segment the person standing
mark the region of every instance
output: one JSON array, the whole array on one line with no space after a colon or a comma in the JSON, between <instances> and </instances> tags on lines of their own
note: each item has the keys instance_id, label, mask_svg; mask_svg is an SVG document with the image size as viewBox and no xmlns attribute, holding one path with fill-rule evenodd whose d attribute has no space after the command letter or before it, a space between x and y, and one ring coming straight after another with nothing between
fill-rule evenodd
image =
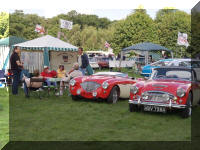
<instances>
[{"instance_id":1,"label":"person standing","mask_svg":"<svg viewBox=\"0 0 200 150\"><path fill-rule=\"evenodd\" d=\"M23 67L23 64L20 59L20 49L17 45L17 47L15 47L13 52L10 58L11 69L13 74L13 78L12 89L12 93L13 95L17 95L18 93L18 88L20 80L20 74Z\"/></svg>"},{"instance_id":2,"label":"person standing","mask_svg":"<svg viewBox=\"0 0 200 150\"><path fill-rule=\"evenodd\" d=\"M78 63L80 67L79 69L82 73L84 76L86 71L87 66L88 68L89 62L87 54L83 53L83 48L81 47L79 47L78 52L79 56L78 54Z\"/></svg>"}]
</instances>

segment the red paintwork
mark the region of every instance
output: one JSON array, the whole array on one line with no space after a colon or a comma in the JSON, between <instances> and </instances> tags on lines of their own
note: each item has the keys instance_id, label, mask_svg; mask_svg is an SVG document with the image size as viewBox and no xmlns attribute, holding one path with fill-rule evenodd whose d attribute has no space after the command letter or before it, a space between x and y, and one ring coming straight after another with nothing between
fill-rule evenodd
<instances>
[{"instance_id":1,"label":"red paintwork","mask_svg":"<svg viewBox=\"0 0 200 150\"><path fill-rule=\"evenodd\" d=\"M122 77L103 75L90 75L92 76L87 76L77 77L73 79L77 81L76 82L75 86L70 86L70 90L71 94L75 96L78 89L81 89L81 93L80 96L85 98L90 99L94 98L92 95L92 92L87 92L83 89L81 88L80 84L83 82L89 81L93 81L98 83L102 85L102 84L104 81L108 82L109 85L107 89L103 89L102 86L100 87L96 90L97 94L97 96L95 98L99 98L104 99L108 98L109 95L112 89L115 85L122 84L133 84L137 81L131 79L127 76L128 77Z\"/></svg>"},{"instance_id":2,"label":"red paintwork","mask_svg":"<svg viewBox=\"0 0 200 150\"><path fill-rule=\"evenodd\" d=\"M161 91L170 93L177 97L176 103L175 101L171 101L178 104L186 104L187 99L190 91L191 89L191 81L172 80L164 80L158 79L160 80L149 80L137 82L135 85L139 88L139 92L135 94L141 96L142 94L143 93L147 91ZM178 97L176 93L178 88L182 88L186 91L187 91L184 97L180 98ZM133 100L135 95L132 93L130 93L130 100ZM183 100L182 101L182 103L179 103L179 99ZM159 86L159 85L166 86L164 87ZM148 102L147 100L146 102Z\"/></svg>"},{"instance_id":3,"label":"red paintwork","mask_svg":"<svg viewBox=\"0 0 200 150\"><path fill-rule=\"evenodd\" d=\"M109 61L105 60L102 59L104 58L99 58L98 63L98 65L102 67L103 68L108 68L109 66Z\"/></svg>"}]
</instances>

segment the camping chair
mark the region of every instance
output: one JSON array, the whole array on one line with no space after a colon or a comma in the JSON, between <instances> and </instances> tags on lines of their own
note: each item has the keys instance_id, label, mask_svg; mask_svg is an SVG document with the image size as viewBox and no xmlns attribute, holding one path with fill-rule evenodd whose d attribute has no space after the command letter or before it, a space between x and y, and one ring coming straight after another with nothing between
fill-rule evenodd
<instances>
[{"instance_id":1,"label":"camping chair","mask_svg":"<svg viewBox=\"0 0 200 150\"><path fill-rule=\"evenodd\" d=\"M35 78L30 78L30 86L28 88L28 96L30 96L30 93L33 92L37 93L38 96L41 100L41 93L43 85L43 83L41 87L37 88L36 88L32 86L34 82L40 82L44 83L44 79L42 78L37 78L33 77Z\"/></svg>"},{"instance_id":2,"label":"camping chair","mask_svg":"<svg viewBox=\"0 0 200 150\"><path fill-rule=\"evenodd\" d=\"M73 79L73 77L70 77L70 80L68 82L64 82L64 86L63 87L61 87L65 89L62 91L66 91L68 96L70 96L71 95L69 87L71 86L69 84L71 79Z\"/></svg>"},{"instance_id":3,"label":"camping chair","mask_svg":"<svg viewBox=\"0 0 200 150\"><path fill-rule=\"evenodd\" d=\"M5 70L0 70L0 88L2 88L6 87L6 88L8 92L7 81L5 75Z\"/></svg>"}]
</instances>

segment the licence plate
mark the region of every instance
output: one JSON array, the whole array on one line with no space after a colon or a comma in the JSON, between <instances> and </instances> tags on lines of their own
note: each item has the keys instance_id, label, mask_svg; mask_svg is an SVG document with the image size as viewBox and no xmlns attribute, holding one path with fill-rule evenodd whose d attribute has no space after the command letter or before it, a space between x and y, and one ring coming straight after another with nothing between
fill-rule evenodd
<instances>
[{"instance_id":1,"label":"licence plate","mask_svg":"<svg viewBox=\"0 0 200 150\"><path fill-rule=\"evenodd\" d=\"M144 105L144 111L158 112L166 113L164 112L166 112L166 108L165 107L155 106L148 105Z\"/></svg>"}]
</instances>

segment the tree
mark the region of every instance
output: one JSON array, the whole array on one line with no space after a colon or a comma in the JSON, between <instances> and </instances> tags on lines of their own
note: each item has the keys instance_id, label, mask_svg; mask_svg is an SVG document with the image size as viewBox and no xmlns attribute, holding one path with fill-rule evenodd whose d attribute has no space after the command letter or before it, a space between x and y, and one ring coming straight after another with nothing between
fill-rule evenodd
<instances>
[{"instance_id":1,"label":"tree","mask_svg":"<svg viewBox=\"0 0 200 150\"><path fill-rule=\"evenodd\" d=\"M199 22L200 18L200 14L199 10L197 10L193 8L192 11L191 16L192 14L191 21L192 19L191 28L192 35L191 40L191 46L189 46L187 50L189 54L190 52L192 56L194 58L195 58L197 54L198 56L200 53L200 29L199 31L200 27L200 23Z\"/></svg>"},{"instance_id":2,"label":"tree","mask_svg":"<svg viewBox=\"0 0 200 150\"><path fill-rule=\"evenodd\" d=\"M39 15L33 14L24 14L22 10L16 10L15 12L10 14L9 23L10 21L10 29L9 33L11 36L15 36L22 37L29 40L40 36L39 34L34 31L35 29L36 24L39 24L43 26L45 25L45 19L42 17L37 16Z\"/></svg>"},{"instance_id":3,"label":"tree","mask_svg":"<svg viewBox=\"0 0 200 150\"><path fill-rule=\"evenodd\" d=\"M116 26L116 28L111 45L114 49L115 53L121 52L119 51L124 48L130 46L137 43L144 42L152 42L157 43L158 41L157 35L155 34L156 32L155 24L151 17L148 14L147 16L146 10L142 9L136 9L138 10L134 10L132 14L131 14L124 20L119 21Z\"/></svg>"},{"instance_id":4,"label":"tree","mask_svg":"<svg viewBox=\"0 0 200 150\"><path fill-rule=\"evenodd\" d=\"M191 38L191 19L190 15L185 12L175 9L162 9L158 11L156 15L155 21L157 29L157 33L159 38L159 42L161 45L166 47L170 49L175 53L175 57L179 57L184 54L188 55L190 54L186 53L186 47L184 46L178 46L177 44L178 32L187 33L188 35L188 40L190 44ZM181 51L182 48L182 53Z\"/></svg>"},{"instance_id":5,"label":"tree","mask_svg":"<svg viewBox=\"0 0 200 150\"><path fill-rule=\"evenodd\" d=\"M4 38L8 37L9 33L9 14L4 12L1 12L0 15L0 38Z\"/></svg>"}]
</instances>

